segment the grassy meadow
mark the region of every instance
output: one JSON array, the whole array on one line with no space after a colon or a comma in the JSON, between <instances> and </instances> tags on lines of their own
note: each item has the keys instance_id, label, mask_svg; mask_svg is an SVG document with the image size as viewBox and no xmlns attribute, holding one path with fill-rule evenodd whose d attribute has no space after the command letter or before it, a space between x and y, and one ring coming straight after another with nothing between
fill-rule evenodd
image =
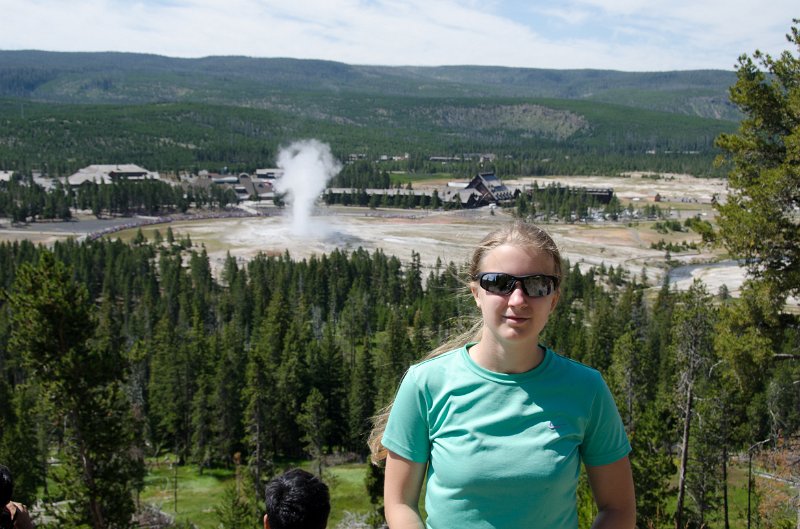
<instances>
[{"instance_id":1,"label":"grassy meadow","mask_svg":"<svg viewBox=\"0 0 800 529\"><path fill-rule=\"evenodd\" d=\"M168 463L156 464L150 460L143 490L140 496L140 502L152 504L174 518L179 523L188 522L200 529L218 529L219 523L215 508L223 501L225 489L235 483L235 471L231 469L205 469L201 472L197 465L177 466L177 494L174 486L176 474L175 467ZM346 464L325 468L324 477L330 488L332 508L328 526L334 528L351 513L357 515L369 513L372 509L365 486L366 464ZM298 466L313 472L310 462L298 462L294 464L279 465L280 469ZM263 516L263 499L260 499L258 507L259 516ZM260 518L255 518L251 528L261 527ZM177 495L177 513L175 507L175 499Z\"/></svg>"},{"instance_id":2,"label":"grassy meadow","mask_svg":"<svg viewBox=\"0 0 800 529\"><path fill-rule=\"evenodd\" d=\"M140 501L155 505L180 523L189 523L200 529L218 529L219 523L215 508L223 500L226 487L232 486L235 480L234 469L205 469L201 472L196 465L179 466L177 470L177 512L175 511L174 468L168 464L155 465L150 462L144 488L140 496ZM328 527L334 529L346 520L365 515L372 510L364 482L366 474L366 464L345 464L325 468L324 478L330 487L332 506ZM747 529L747 462L730 461L728 490L730 529ZM752 525L758 527L758 494L764 494L765 478L755 474L752 502ZM707 520L709 529L724 529L724 520L716 517ZM313 472L310 462L294 462L280 465L281 469L297 466ZM665 518L671 520L675 507L674 497L669 505ZM260 528L260 519L255 519L250 529ZM259 516L263 515L263 499L258 504ZM686 506L691 508L691 500L687 498Z\"/></svg>"}]
</instances>

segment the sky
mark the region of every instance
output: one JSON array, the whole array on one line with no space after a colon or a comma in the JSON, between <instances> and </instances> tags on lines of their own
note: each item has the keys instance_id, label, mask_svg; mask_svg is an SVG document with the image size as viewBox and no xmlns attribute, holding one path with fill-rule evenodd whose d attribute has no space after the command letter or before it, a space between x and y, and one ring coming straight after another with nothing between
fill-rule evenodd
<instances>
[{"instance_id":1,"label":"sky","mask_svg":"<svg viewBox=\"0 0 800 529\"><path fill-rule=\"evenodd\" d=\"M349 64L433 66L448 65L482 65L566 69L590 68L629 71L658 71L708 69L734 70L739 56L759 50L776 56L785 50L799 52L785 40L795 18L800 18L800 4L793 0L335 0L0 0L0 50L95 51L137 52L188 58L229 55L333 60Z\"/></svg>"}]
</instances>

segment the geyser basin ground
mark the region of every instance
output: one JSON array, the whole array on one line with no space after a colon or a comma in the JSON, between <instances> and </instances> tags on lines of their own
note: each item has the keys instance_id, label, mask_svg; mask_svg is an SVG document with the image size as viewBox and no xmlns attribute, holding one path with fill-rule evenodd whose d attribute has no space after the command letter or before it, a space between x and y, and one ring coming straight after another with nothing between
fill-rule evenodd
<instances>
[{"instance_id":1,"label":"geyser basin ground","mask_svg":"<svg viewBox=\"0 0 800 529\"><path fill-rule=\"evenodd\" d=\"M247 260L260 253L278 255L288 251L291 257L298 260L329 253L337 249L350 252L362 247L371 253L380 248L388 255L395 255L404 262L409 262L413 251L419 253L423 266L433 266L439 257L445 264L450 261L460 263L466 260L471 249L496 222L488 213L472 212L461 217L451 215L401 212L383 213L360 209L357 213L351 208L345 212L338 210L335 214L311 216L309 225L300 233L293 232L288 218L278 216L222 219L203 221L177 222L170 224L176 237L188 234L194 243L205 245L214 267L223 264L227 252L238 259Z\"/></svg>"},{"instance_id":2,"label":"geyser basin ground","mask_svg":"<svg viewBox=\"0 0 800 529\"><path fill-rule=\"evenodd\" d=\"M419 253L423 268L433 267L439 258L445 265L451 261L458 265L466 263L474 247L486 233L513 218L506 212L496 210L494 216L489 209L434 212L332 207L319 209L311 218L310 236L300 236L292 232L288 219L281 216L200 220L170 224L177 238L189 234L194 244L205 246L215 270L220 270L228 252L243 263L259 253L278 255L288 251L293 259L306 259L313 255L329 253L338 248L350 252L360 247L372 253L379 248L388 255L395 255L404 263L410 262L412 251ZM622 267L637 277L644 269L652 285L660 285L666 269L663 251L650 249L650 244L663 236L649 228L618 223L598 223L594 224L545 224L561 248L564 256L573 264ZM744 277L743 271L731 261L720 264L693 265L672 276L679 289L689 288L693 277L701 277L712 294L724 283L733 294L738 291ZM711 260L713 254L692 253L672 257L688 263ZM165 230L165 226L143 228L144 235L150 240L155 229ZM130 230L123 237L131 237L135 230Z\"/></svg>"}]
</instances>

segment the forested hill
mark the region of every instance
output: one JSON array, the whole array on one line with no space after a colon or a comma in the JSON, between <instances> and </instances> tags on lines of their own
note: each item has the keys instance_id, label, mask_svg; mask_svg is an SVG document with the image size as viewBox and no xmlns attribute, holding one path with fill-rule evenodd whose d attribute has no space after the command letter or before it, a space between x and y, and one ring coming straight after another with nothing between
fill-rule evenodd
<instances>
[{"instance_id":1,"label":"forested hill","mask_svg":"<svg viewBox=\"0 0 800 529\"><path fill-rule=\"evenodd\" d=\"M0 51L0 168L25 173L44 168L58 177L94 163L137 163L155 171L222 170L249 171L274 164L280 145L310 136L330 144L336 156L347 160L353 153L368 160L398 157L402 162L381 165L381 170L426 173L442 171L442 164L429 161L440 156L463 163L447 163L446 171L465 177L475 173L478 153L495 154L494 168L500 175L579 174L613 174L633 170L691 173L700 176L714 174L713 160L719 153L713 141L722 133L735 131L738 119L726 92L735 79L734 72L714 71L637 73L591 70L569 71L467 66L425 67L358 66L313 60L218 57L187 59L124 53L61 53L30 51Z\"/></svg>"},{"instance_id":2,"label":"forested hill","mask_svg":"<svg viewBox=\"0 0 800 529\"><path fill-rule=\"evenodd\" d=\"M67 53L36 51L0 51L0 97L22 97L49 102L112 103L181 102L219 103L266 108L296 92L318 91L333 94L368 94L377 96L462 97L510 97L576 99L626 105L647 109L719 119L737 120L739 116L728 100L728 88L736 79L733 71L624 72L605 70L558 70L478 66L400 67L353 65L329 61L274 58L214 57L183 59L152 55L124 53Z\"/></svg>"}]
</instances>

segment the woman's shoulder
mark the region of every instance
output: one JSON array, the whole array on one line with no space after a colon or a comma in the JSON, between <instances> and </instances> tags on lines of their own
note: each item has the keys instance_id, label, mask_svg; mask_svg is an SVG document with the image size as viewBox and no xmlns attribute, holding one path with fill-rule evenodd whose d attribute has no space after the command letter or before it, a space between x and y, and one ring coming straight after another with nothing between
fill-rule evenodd
<instances>
[{"instance_id":1,"label":"woman's shoulder","mask_svg":"<svg viewBox=\"0 0 800 529\"><path fill-rule=\"evenodd\" d=\"M553 368L565 372L572 378L576 377L587 380L602 381L602 374L595 368L550 349L553 359Z\"/></svg>"},{"instance_id":2,"label":"woman's shoulder","mask_svg":"<svg viewBox=\"0 0 800 529\"><path fill-rule=\"evenodd\" d=\"M419 381L430 381L439 379L443 377L452 376L453 368L457 366L461 360L460 353L463 349L463 346L437 355L430 358L426 358L410 366L408 370L407 375Z\"/></svg>"},{"instance_id":3,"label":"woman's shoulder","mask_svg":"<svg viewBox=\"0 0 800 529\"><path fill-rule=\"evenodd\" d=\"M459 353L465 348L463 347L458 347L429 358L424 358L415 364L414 364L408 369L419 373L423 373L429 371L437 371L446 364L449 364L458 360Z\"/></svg>"}]
</instances>

